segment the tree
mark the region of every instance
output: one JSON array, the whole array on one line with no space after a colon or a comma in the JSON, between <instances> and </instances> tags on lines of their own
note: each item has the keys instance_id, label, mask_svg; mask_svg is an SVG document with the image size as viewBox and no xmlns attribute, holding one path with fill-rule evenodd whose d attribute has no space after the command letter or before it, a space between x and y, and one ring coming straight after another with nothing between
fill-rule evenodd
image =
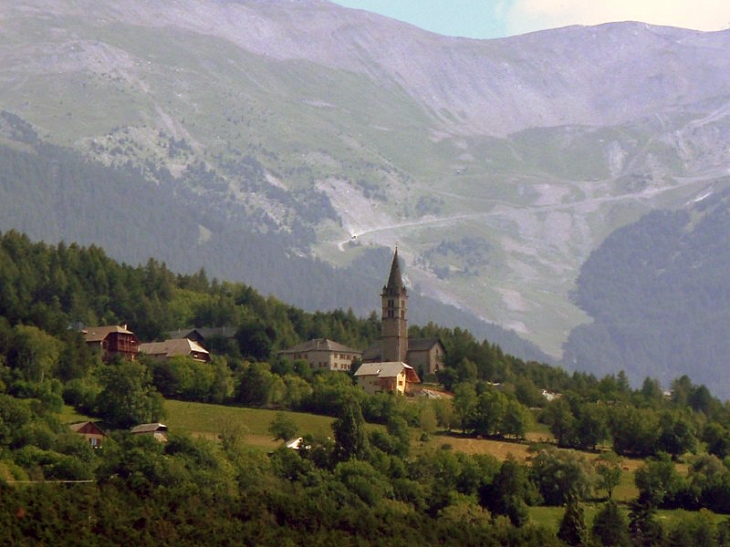
<instances>
[{"instance_id":1,"label":"tree","mask_svg":"<svg viewBox=\"0 0 730 547\"><path fill-rule=\"evenodd\" d=\"M610 419L610 426L615 452L622 455L649 456L656 453L659 430L659 420L656 412L649 408L621 407L614 407Z\"/></svg>"},{"instance_id":2,"label":"tree","mask_svg":"<svg viewBox=\"0 0 730 547\"><path fill-rule=\"evenodd\" d=\"M489 390L479 395L471 416L470 424L476 434L487 436L496 435L501 433L503 420L507 410L508 398L503 392Z\"/></svg>"},{"instance_id":3,"label":"tree","mask_svg":"<svg viewBox=\"0 0 730 547\"><path fill-rule=\"evenodd\" d=\"M463 433L465 433L477 404L477 395L473 384L467 383L461 383L456 386L454 390L453 407L456 418L460 425Z\"/></svg>"},{"instance_id":4,"label":"tree","mask_svg":"<svg viewBox=\"0 0 730 547\"><path fill-rule=\"evenodd\" d=\"M657 449L671 455L674 459L689 451L695 451L697 441L694 431L694 427L686 417L666 412L661 415L660 420L660 432L657 444Z\"/></svg>"},{"instance_id":5,"label":"tree","mask_svg":"<svg viewBox=\"0 0 730 547\"><path fill-rule=\"evenodd\" d=\"M297 431L298 429L296 424L285 412L278 412L270 424L268 430L273 436L274 440L281 440L286 441L296 436Z\"/></svg>"},{"instance_id":6,"label":"tree","mask_svg":"<svg viewBox=\"0 0 730 547\"><path fill-rule=\"evenodd\" d=\"M153 422L161 419L164 413L163 406L164 400L151 383L151 376L146 368L141 363L132 361L125 361L107 366L102 370L100 382L102 388L97 398L97 413L113 427L126 428L141 423Z\"/></svg>"},{"instance_id":7,"label":"tree","mask_svg":"<svg viewBox=\"0 0 730 547\"><path fill-rule=\"evenodd\" d=\"M419 426L425 435L430 435L434 433L438 426L437 412L433 403L433 401L424 401L424 403L420 405L418 418L419 422Z\"/></svg>"},{"instance_id":8,"label":"tree","mask_svg":"<svg viewBox=\"0 0 730 547\"><path fill-rule=\"evenodd\" d=\"M335 442L334 457L335 461L346 461L352 459L363 459L367 450L367 443L364 425L364 421L359 403L354 397L348 396L343 402L342 408L339 416L332 425Z\"/></svg>"},{"instance_id":9,"label":"tree","mask_svg":"<svg viewBox=\"0 0 730 547\"><path fill-rule=\"evenodd\" d=\"M715 547L718 545L717 536L717 527L714 522L714 515L706 509L702 509L698 512L691 515L686 515L678 522L674 526L667 536L668 542L671 546L705 547Z\"/></svg>"},{"instance_id":10,"label":"tree","mask_svg":"<svg viewBox=\"0 0 730 547\"><path fill-rule=\"evenodd\" d=\"M516 399L509 399L501 427L501 432L504 436L511 437L518 439L524 439L528 429L533 422L533 417L529 409Z\"/></svg>"},{"instance_id":11,"label":"tree","mask_svg":"<svg viewBox=\"0 0 730 547\"><path fill-rule=\"evenodd\" d=\"M629 535L634 546L641 547L652 547L662 544L663 534L662 528L655 518L656 511L652 504L641 497L631 504L629 527Z\"/></svg>"},{"instance_id":12,"label":"tree","mask_svg":"<svg viewBox=\"0 0 730 547\"><path fill-rule=\"evenodd\" d=\"M537 495L529 478L529 472L527 466L516 461L511 454L502 464L499 471L490 484L482 485L479 489L479 495L480 505L487 508L492 514L504 515L508 517L514 526L522 526L529 521L528 504L533 502Z\"/></svg>"},{"instance_id":13,"label":"tree","mask_svg":"<svg viewBox=\"0 0 730 547\"><path fill-rule=\"evenodd\" d=\"M640 498L645 500L653 506L657 507L670 500L684 487L684 480L678 473L674 463L668 455L664 454L659 454L658 456L649 460L635 472L635 483L640 492Z\"/></svg>"},{"instance_id":14,"label":"tree","mask_svg":"<svg viewBox=\"0 0 730 547\"><path fill-rule=\"evenodd\" d=\"M597 544L608 547L613 546L623 547L629 543L628 523L626 518L614 501L610 500L602 506L595 515L591 530L591 534Z\"/></svg>"},{"instance_id":15,"label":"tree","mask_svg":"<svg viewBox=\"0 0 730 547\"><path fill-rule=\"evenodd\" d=\"M62 350L62 345L60 341L51 335L32 325L16 325L13 330L13 344L14 350L11 354L10 365L21 372L26 380L41 383L57 362Z\"/></svg>"},{"instance_id":16,"label":"tree","mask_svg":"<svg viewBox=\"0 0 730 547\"><path fill-rule=\"evenodd\" d=\"M613 489L620 483L621 475L621 458L613 452L609 452L601 455L596 460L594 464L598 477L596 488L605 490L609 501L612 497Z\"/></svg>"},{"instance_id":17,"label":"tree","mask_svg":"<svg viewBox=\"0 0 730 547\"><path fill-rule=\"evenodd\" d=\"M721 458L724 458L730 455L730 431L717 422L711 422L706 424L702 433L702 439L707 445L707 450L708 452Z\"/></svg>"},{"instance_id":18,"label":"tree","mask_svg":"<svg viewBox=\"0 0 730 547\"><path fill-rule=\"evenodd\" d=\"M241 326L236 333L236 338L241 354L245 358L260 361L266 360L270 356L275 334L271 327L267 327L260 321L251 321Z\"/></svg>"},{"instance_id":19,"label":"tree","mask_svg":"<svg viewBox=\"0 0 730 547\"><path fill-rule=\"evenodd\" d=\"M585 499L591 494L593 474L593 468L582 454L571 450L558 450L553 447L541 449L533 460L531 471L534 480L546 504L559 506L567 502L571 495L579 500Z\"/></svg>"},{"instance_id":20,"label":"tree","mask_svg":"<svg viewBox=\"0 0 730 547\"><path fill-rule=\"evenodd\" d=\"M566 446L573 433L573 429L575 424L575 418L567 401L561 397L550 402L545 408L542 413L542 419L550 428L550 430L556 439L558 446Z\"/></svg>"},{"instance_id":21,"label":"tree","mask_svg":"<svg viewBox=\"0 0 730 547\"><path fill-rule=\"evenodd\" d=\"M569 496L566 505L565 511L558 530L557 537L569 545L579 547L587 546L588 541L588 537L583 510L575 496Z\"/></svg>"},{"instance_id":22,"label":"tree","mask_svg":"<svg viewBox=\"0 0 730 547\"><path fill-rule=\"evenodd\" d=\"M578 415L574 426L572 444L577 447L586 450L596 450L598 444L603 441L608 437L608 427L604 409L600 405L596 404L586 403L578 407Z\"/></svg>"}]
</instances>

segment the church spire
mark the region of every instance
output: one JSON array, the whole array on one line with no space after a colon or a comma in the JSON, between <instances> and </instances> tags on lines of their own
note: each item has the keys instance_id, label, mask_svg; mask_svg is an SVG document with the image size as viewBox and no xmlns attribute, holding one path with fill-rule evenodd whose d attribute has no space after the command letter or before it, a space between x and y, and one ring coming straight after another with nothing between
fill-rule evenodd
<instances>
[{"instance_id":1,"label":"church spire","mask_svg":"<svg viewBox=\"0 0 730 547\"><path fill-rule=\"evenodd\" d=\"M382 298L381 345L381 359L387 362L392 361L405 362L407 357L408 345L407 320L407 303L408 295L402 279L398 257L398 252L396 247L387 284L383 288Z\"/></svg>"},{"instance_id":2,"label":"church spire","mask_svg":"<svg viewBox=\"0 0 730 547\"><path fill-rule=\"evenodd\" d=\"M384 294L396 296L397 295L405 294L406 290L403 283L398 256L398 251L396 246L395 252L391 266L390 273L387 285L383 289Z\"/></svg>"}]
</instances>

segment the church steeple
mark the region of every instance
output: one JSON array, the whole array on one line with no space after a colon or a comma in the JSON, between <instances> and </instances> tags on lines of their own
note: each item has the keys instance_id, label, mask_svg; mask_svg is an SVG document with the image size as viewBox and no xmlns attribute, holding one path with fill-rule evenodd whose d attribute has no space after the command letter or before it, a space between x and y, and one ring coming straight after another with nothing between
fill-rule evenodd
<instances>
[{"instance_id":1,"label":"church steeple","mask_svg":"<svg viewBox=\"0 0 730 547\"><path fill-rule=\"evenodd\" d=\"M397 249L396 247L387 284L383 288L381 297L382 303L382 311L381 322L382 326L381 341L381 359L386 362L390 361L405 362L408 349L407 320L407 292L401 275Z\"/></svg>"},{"instance_id":2,"label":"church steeple","mask_svg":"<svg viewBox=\"0 0 730 547\"><path fill-rule=\"evenodd\" d=\"M395 295L406 294L406 290L403 283L398 256L398 252L396 247L391 267L387 285L385 285L382 293L397 296Z\"/></svg>"}]
</instances>

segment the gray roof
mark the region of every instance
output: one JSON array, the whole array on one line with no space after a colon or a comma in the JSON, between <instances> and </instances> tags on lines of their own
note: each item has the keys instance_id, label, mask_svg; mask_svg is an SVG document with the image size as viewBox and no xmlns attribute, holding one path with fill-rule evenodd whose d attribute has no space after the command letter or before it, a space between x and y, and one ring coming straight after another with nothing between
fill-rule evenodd
<instances>
[{"instance_id":1,"label":"gray roof","mask_svg":"<svg viewBox=\"0 0 730 547\"><path fill-rule=\"evenodd\" d=\"M237 329L234 327L227 326L229 327L204 327L181 329L174 330L168 333L169 338L173 339L182 338L190 338L193 333L197 333L201 337L205 339L214 337L231 338L235 337Z\"/></svg>"},{"instance_id":2,"label":"gray roof","mask_svg":"<svg viewBox=\"0 0 730 547\"><path fill-rule=\"evenodd\" d=\"M438 338L434 337L430 338L408 339L408 351L426 351L432 348L437 344L443 345Z\"/></svg>"},{"instance_id":3,"label":"gray roof","mask_svg":"<svg viewBox=\"0 0 730 547\"><path fill-rule=\"evenodd\" d=\"M378 362L374 363L365 363L361 365L355 373L354 376L358 377L363 376L394 377L398 376L402 371L410 369L413 370L413 368L402 362Z\"/></svg>"},{"instance_id":4,"label":"gray roof","mask_svg":"<svg viewBox=\"0 0 730 547\"><path fill-rule=\"evenodd\" d=\"M139 345L139 352L157 356L165 356L167 357L180 355L185 356L195 352L209 355L209 352L198 343L183 337L182 339L171 339L160 342L144 343Z\"/></svg>"},{"instance_id":5,"label":"gray roof","mask_svg":"<svg viewBox=\"0 0 730 547\"><path fill-rule=\"evenodd\" d=\"M110 333L134 334L126 328L126 326L113 325L111 326L106 326L90 327L86 328L81 331L84 337L87 342L99 342L104 340Z\"/></svg>"},{"instance_id":6,"label":"gray roof","mask_svg":"<svg viewBox=\"0 0 730 547\"><path fill-rule=\"evenodd\" d=\"M354 349L328 339L323 339L314 339L281 351L279 353L283 354L292 353L298 353L310 351L325 351L351 353L362 355L361 351Z\"/></svg>"},{"instance_id":7,"label":"gray roof","mask_svg":"<svg viewBox=\"0 0 730 547\"><path fill-rule=\"evenodd\" d=\"M130 429L130 433L142 433L163 432L167 432L168 429L166 425L159 423L151 423L147 424L141 424Z\"/></svg>"}]
</instances>

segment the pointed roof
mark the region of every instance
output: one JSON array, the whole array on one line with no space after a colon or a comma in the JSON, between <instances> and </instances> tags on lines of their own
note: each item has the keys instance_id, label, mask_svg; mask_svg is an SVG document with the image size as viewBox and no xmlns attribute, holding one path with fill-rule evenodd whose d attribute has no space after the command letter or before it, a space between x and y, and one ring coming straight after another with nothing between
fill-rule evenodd
<instances>
[{"instance_id":1,"label":"pointed roof","mask_svg":"<svg viewBox=\"0 0 730 547\"><path fill-rule=\"evenodd\" d=\"M355 377L374 376L381 378L389 378L396 377L405 371L407 381L413 383L420 383L420 380L414 368L402 362L376 362L374 363L364 363L358 368L354 375Z\"/></svg>"},{"instance_id":2,"label":"pointed roof","mask_svg":"<svg viewBox=\"0 0 730 547\"><path fill-rule=\"evenodd\" d=\"M176 356L187 356L196 353L204 357L210 355L206 349L196 342L186 338L180 339L170 339L160 342L144 343L139 345L139 351L150 355L167 357Z\"/></svg>"},{"instance_id":3,"label":"pointed roof","mask_svg":"<svg viewBox=\"0 0 730 547\"><path fill-rule=\"evenodd\" d=\"M112 325L110 326L105 326L89 327L81 331L84 336L86 342L102 342L110 334L114 333L134 335L134 333L128 330L126 325Z\"/></svg>"},{"instance_id":4,"label":"pointed roof","mask_svg":"<svg viewBox=\"0 0 730 547\"><path fill-rule=\"evenodd\" d=\"M403 282L398 258L398 251L396 247L392 263L389 277L387 285L384 288L384 294L397 295L406 292Z\"/></svg>"}]
</instances>

